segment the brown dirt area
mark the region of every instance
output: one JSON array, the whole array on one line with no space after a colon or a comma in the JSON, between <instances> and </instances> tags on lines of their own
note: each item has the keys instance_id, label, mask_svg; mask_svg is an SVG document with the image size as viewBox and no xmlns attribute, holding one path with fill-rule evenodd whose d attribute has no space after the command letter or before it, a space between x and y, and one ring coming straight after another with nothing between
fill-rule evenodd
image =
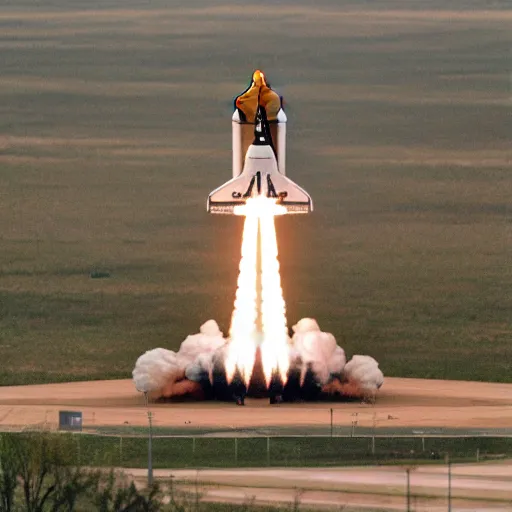
<instances>
[{"instance_id":1,"label":"brown dirt area","mask_svg":"<svg viewBox=\"0 0 512 512\"><path fill-rule=\"evenodd\" d=\"M356 412L359 427L403 427L512 428L512 384L414 379L387 378L374 405L352 402L283 404L279 406L269 406L268 400L248 399L244 408L221 402L151 403L155 426L184 427L206 427L232 429L269 426L325 426L329 420L331 407L335 425L350 425ZM104 425L147 425L147 417L143 396L137 392L132 381L127 379L114 381L99 381L8 387L0 387L0 427L4 428L43 424L57 425L59 409L81 409L85 427Z\"/></svg>"},{"instance_id":2,"label":"brown dirt area","mask_svg":"<svg viewBox=\"0 0 512 512\"><path fill-rule=\"evenodd\" d=\"M259 504L291 504L298 498L302 506L340 510L344 506L359 510L370 508L374 510L405 510L407 484L405 467L389 467L309 468L210 469L192 470L155 470L154 477L166 483L172 478L180 490L187 490L193 493L198 492L204 501L239 503L253 502ZM451 506L455 510L478 512L510 511L512 472L511 460L496 463L474 464L454 464L451 468ZM412 510L430 512L447 511L447 466L412 467L410 474L410 485ZM129 469L125 471L140 484L144 485L147 472L142 469Z\"/></svg>"}]
</instances>

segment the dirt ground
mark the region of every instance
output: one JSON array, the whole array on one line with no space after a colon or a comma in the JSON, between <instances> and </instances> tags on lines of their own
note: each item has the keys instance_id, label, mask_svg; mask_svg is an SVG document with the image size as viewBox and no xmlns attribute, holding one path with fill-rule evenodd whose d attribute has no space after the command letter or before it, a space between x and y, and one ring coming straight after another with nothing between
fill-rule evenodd
<instances>
[{"instance_id":1,"label":"dirt ground","mask_svg":"<svg viewBox=\"0 0 512 512\"><path fill-rule=\"evenodd\" d=\"M349 403L333 402L269 405L268 400L248 399L245 407L237 407L233 404L216 402L151 403L155 426L230 429L270 426L292 427L297 426L323 427L330 421L330 409L333 408L333 421L335 425L349 425L357 417L358 427L392 427L512 428L512 384L392 378L387 378L374 405L353 402ZM78 382L31 386L0 387L0 427L5 429L36 425L57 426L59 409L82 410L84 428L105 425L147 425L147 413L142 394L137 392L131 380Z\"/></svg>"}]
</instances>

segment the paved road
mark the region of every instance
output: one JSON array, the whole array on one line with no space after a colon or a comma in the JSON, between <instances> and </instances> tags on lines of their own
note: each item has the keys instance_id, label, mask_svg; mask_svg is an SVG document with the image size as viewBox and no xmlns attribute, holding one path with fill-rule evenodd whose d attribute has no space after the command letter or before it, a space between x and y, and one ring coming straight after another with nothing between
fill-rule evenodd
<instances>
[{"instance_id":1,"label":"paved road","mask_svg":"<svg viewBox=\"0 0 512 512\"><path fill-rule=\"evenodd\" d=\"M187 481L192 489L189 482L199 482L204 499L209 501L242 502L252 499L260 503L290 503L299 495L302 504L312 507L338 507L342 505L369 510L405 510L407 482L405 468L397 467L361 467L355 468L232 469L222 470L155 470L156 478L168 478L172 475L178 481ZM512 460L501 463L470 465L452 465L452 511L478 512L491 511L512 511ZM448 480L447 466L424 466L411 469L410 476L411 502L414 510L433 512L447 510ZM142 481L145 475L143 470L130 470L131 474Z\"/></svg>"}]
</instances>

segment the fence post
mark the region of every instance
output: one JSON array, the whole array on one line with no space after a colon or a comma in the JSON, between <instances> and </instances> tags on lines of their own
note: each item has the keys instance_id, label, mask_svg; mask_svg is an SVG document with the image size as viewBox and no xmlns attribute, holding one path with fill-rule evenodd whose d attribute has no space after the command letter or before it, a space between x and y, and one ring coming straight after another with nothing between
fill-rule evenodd
<instances>
[{"instance_id":1,"label":"fence post","mask_svg":"<svg viewBox=\"0 0 512 512\"><path fill-rule=\"evenodd\" d=\"M372 438L372 455L375 455L375 435L373 435Z\"/></svg>"},{"instance_id":2,"label":"fence post","mask_svg":"<svg viewBox=\"0 0 512 512\"><path fill-rule=\"evenodd\" d=\"M192 452L193 456L195 456L196 450L196 439L194 436L192 439Z\"/></svg>"},{"instance_id":3,"label":"fence post","mask_svg":"<svg viewBox=\"0 0 512 512\"><path fill-rule=\"evenodd\" d=\"M356 412L357 413L352 413L351 416L354 417L355 415L355 419L356 420L352 419L352 426L351 433L351 437L354 437L355 432L355 428L357 425L357 421L358 413Z\"/></svg>"},{"instance_id":4,"label":"fence post","mask_svg":"<svg viewBox=\"0 0 512 512\"><path fill-rule=\"evenodd\" d=\"M476 453L476 461L479 462L480 456L480 450L481 449L477 448Z\"/></svg>"},{"instance_id":5,"label":"fence post","mask_svg":"<svg viewBox=\"0 0 512 512\"><path fill-rule=\"evenodd\" d=\"M425 439L426 438L422 437L422 450L424 454L425 451Z\"/></svg>"},{"instance_id":6,"label":"fence post","mask_svg":"<svg viewBox=\"0 0 512 512\"><path fill-rule=\"evenodd\" d=\"M267 437L267 466L270 466L270 437Z\"/></svg>"},{"instance_id":7,"label":"fence post","mask_svg":"<svg viewBox=\"0 0 512 512\"><path fill-rule=\"evenodd\" d=\"M80 439L80 434L78 434L76 435L77 445L77 458L78 466L81 466L81 458Z\"/></svg>"},{"instance_id":8,"label":"fence post","mask_svg":"<svg viewBox=\"0 0 512 512\"><path fill-rule=\"evenodd\" d=\"M234 446L235 464L239 463L238 462L238 440L235 436L234 441Z\"/></svg>"},{"instance_id":9,"label":"fence post","mask_svg":"<svg viewBox=\"0 0 512 512\"><path fill-rule=\"evenodd\" d=\"M121 434L119 441L119 454L120 466L122 466L123 462L122 449L123 451L123 439Z\"/></svg>"}]
</instances>

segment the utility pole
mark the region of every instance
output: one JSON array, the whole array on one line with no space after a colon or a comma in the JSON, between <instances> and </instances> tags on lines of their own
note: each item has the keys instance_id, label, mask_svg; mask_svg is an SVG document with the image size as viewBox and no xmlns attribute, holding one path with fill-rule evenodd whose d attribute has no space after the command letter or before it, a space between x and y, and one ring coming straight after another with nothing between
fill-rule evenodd
<instances>
[{"instance_id":1,"label":"utility pole","mask_svg":"<svg viewBox=\"0 0 512 512\"><path fill-rule=\"evenodd\" d=\"M148 409L147 411L149 427L148 436L148 474L147 479L148 483L148 487L151 487L153 483L153 478L152 455L152 414L149 409L148 400L148 396L147 392L144 392L145 405Z\"/></svg>"},{"instance_id":2,"label":"utility pole","mask_svg":"<svg viewBox=\"0 0 512 512\"><path fill-rule=\"evenodd\" d=\"M407 482L407 509L406 507L407 512L411 512L410 503L411 502L410 497L410 468L407 468L406 470Z\"/></svg>"},{"instance_id":3,"label":"utility pole","mask_svg":"<svg viewBox=\"0 0 512 512\"><path fill-rule=\"evenodd\" d=\"M451 462L448 455L447 457L448 461L448 512L451 512L452 508L451 510Z\"/></svg>"}]
</instances>

